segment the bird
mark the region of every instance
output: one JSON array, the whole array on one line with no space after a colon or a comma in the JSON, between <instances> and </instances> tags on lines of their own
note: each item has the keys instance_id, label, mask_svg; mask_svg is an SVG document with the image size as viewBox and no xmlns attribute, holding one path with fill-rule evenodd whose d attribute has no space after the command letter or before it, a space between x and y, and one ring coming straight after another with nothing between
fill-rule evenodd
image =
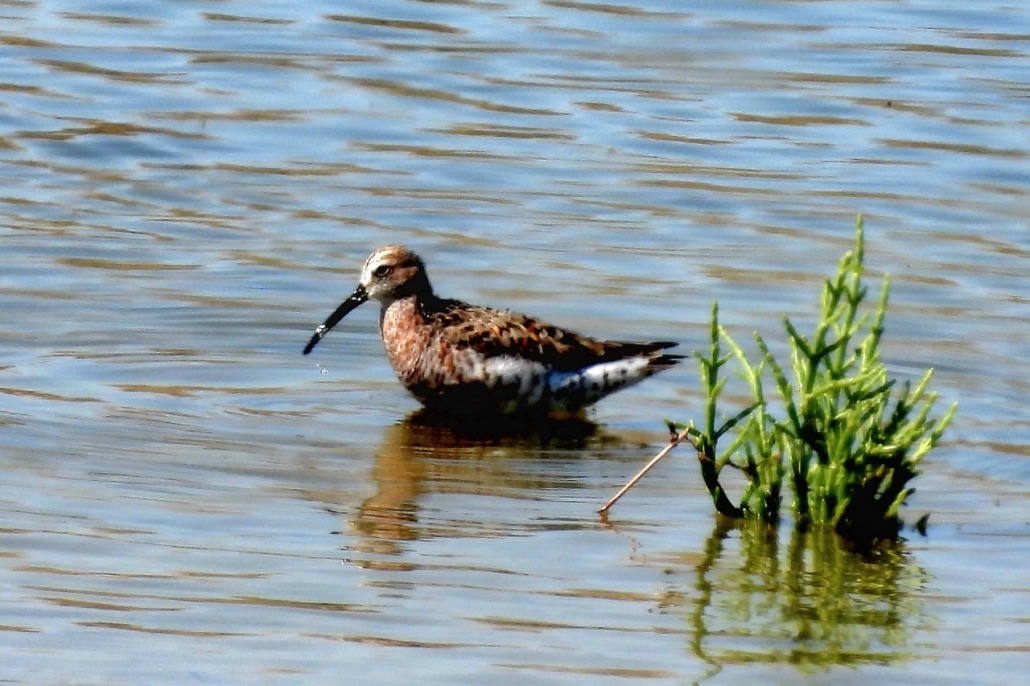
<instances>
[{"instance_id":1,"label":"bird","mask_svg":"<svg viewBox=\"0 0 1030 686\"><path fill-rule=\"evenodd\" d=\"M364 263L357 288L316 329L302 352L307 356L330 330L352 311L369 300L380 303L379 328L388 359L401 384L428 410L452 417L575 417L603 397L674 366L684 357L664 352L678 344L670 341L623 342L594 339L516 312L475 305L438 296L431 285L423 259L402 245L388 245L375 250Z\"/></svg>"}]
</instances>

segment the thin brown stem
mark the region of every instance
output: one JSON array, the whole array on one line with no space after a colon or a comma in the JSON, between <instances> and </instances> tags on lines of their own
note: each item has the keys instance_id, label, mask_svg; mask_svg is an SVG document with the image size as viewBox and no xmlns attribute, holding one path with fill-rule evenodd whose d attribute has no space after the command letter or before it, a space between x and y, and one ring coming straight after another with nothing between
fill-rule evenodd
<instances>
[{"instance_id":1,"label":"thin brown stem","mask_svg":"<svg viewBox=\"0 0 1030 686\"><path fill-rule=\"evenodd\" d=\"M635 475L610 499L600 508L599 513L603 515L627 492L657 464L662 459L681 443L685 441L697 449L697 446L689 434L689 429L684 429L670 439L670 443L666 446L653 458Z\"/></svg>"}]
</instances>

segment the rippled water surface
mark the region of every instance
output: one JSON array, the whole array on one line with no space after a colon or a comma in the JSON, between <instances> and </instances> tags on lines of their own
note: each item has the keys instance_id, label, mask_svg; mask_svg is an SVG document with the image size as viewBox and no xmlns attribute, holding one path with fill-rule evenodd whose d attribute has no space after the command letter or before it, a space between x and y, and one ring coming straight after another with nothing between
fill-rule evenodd
<instances>
[{"instance_id":1,"label":"rippled water surface","mask_svg":"<svg viewBox=\"0 0 1030 686\"><path fill-rule=\"evenodd\" d=\"M20 684L258 683L791 683L1019 684L1030 667L1030 438L1030 336L1030 9L1017 2L266 2L0 2L0 682ZM662 418L698 416L696 370L688 364L600 404L594 434L490 441L458 436L420 421L384 359L373 306L356 311L307 358L299 354L311 331L353 287L363 258L376 246L399 241L420 250L440 293L531 313L599 337L678 339L687 351L702 346L711 300L740 339L756 328L777 339L784 314L811 323L820 283L851 244L856 214L865 215L870 276L893 278L885 358L901 379L933 366L942 400L960 402L960 414L917 482L910 514L932 513L929 533L870 560L815 534L720 529L690 455L676 454L600 522L595 509L666 441Z\"/></svg>"}]
</instances>

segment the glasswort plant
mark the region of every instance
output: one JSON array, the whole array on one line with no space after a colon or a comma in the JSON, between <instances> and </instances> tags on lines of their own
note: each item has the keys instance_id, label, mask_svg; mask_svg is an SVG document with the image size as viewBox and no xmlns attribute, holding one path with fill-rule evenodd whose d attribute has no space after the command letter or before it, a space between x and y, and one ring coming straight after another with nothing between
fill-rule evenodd
<instances>
[{"instance_id":1,"label":"glasswort plant","mask_svg":"<svg viewBox=\"0 0 1030 686\"><path fill-rule=\"evenodd\" d=\"M914 385L890 379L879 354L889 293L889 280L885 278L875 311L861 311L867 292L863 283L864 237L862 218L857 221L855 249L842 256L836 276L826 281L822 292L820 320L811 336L802 334L788 317L784 321L790 348L790 368L777 361L762 335L754 334L761 355L755 365L718 321L718 305L713 303L708 354L695 353L707 401L702 426L670 424L673 442L629 486L674 446L685 440L696 449L704 482L719 513L734 518L752 517L771 522L779 520L783 479L788 475L793 495L793 514L798 526L829 525L847 539L862 543L897 537L900 526L899 510L914 489L908 483L917 475L920 462L938 442L958 407L954 404L936 421L929 416L938 395L928 391L932 368ZM755 402L720 424L718 402L727 380L720 372L732 361L749 387ZM721 475L728 466L746 477L742 497L734 504L722 486ZM763 383L767 370L774 382L783 416L775 416L766 399ZM602 509L606 512L625 489ZM729 443L720 451L719 442Z\"/></svg>"}]
</instances>

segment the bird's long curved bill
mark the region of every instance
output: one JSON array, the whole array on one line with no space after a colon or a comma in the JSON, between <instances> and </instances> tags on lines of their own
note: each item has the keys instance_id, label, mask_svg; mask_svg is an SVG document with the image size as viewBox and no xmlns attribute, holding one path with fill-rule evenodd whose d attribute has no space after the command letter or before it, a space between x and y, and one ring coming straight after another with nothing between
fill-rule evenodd
<instances>
[{"instance_id":1,"label":"bird's long curved bill","mask_svg":"<svg viewBox=\"0 0 1030 686\"><path fill-rule=\"evenodd\" d=\"M321 324L316 328L311 338L303 350L304 355L309 354L322 338L350 312L368 300L368 295L364 287L359 285L349 297L341 303L337 309Z\"/></svg>"}]
</instances>

